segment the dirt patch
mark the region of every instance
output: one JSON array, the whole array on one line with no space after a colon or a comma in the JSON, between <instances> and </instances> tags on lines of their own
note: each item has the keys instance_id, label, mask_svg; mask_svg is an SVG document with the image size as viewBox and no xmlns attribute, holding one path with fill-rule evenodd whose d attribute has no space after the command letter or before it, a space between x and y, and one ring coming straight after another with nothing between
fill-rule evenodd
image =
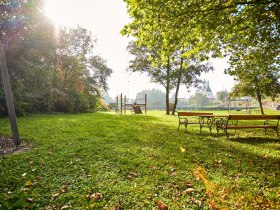
<instances>
[{"instance_id":1,"label":"dirt patch","mask_svg":"<svg viewBox=\"0 0 280 210\"><path fill-rule=\"evenodd\" d=\"M17 147L14 145L13 140L13 139L3 136L0 136L0 156L1 156L9 154L24 152L30 150L30 148L27 142L22 140L21 144Z\"/></svg>"}]
</instances>

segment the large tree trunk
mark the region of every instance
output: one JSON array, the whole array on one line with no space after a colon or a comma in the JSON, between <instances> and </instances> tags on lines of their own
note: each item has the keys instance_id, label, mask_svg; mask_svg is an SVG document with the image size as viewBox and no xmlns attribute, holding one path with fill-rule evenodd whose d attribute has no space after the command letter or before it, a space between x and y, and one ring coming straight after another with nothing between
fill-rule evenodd
<instances>
[{"instance_id":1,"label":"large tree trunk","mask_svg":"<svg viewBox=\"0 0 280 210\"><path fill-rule=\"evenodd\" d=\"M166 77L167 75L166 84L166 114L169 115L170 115L170 111L169 100L170 84L170 61L168 58L167 69L167 73Z\"/></svg>"},{"instance_id":2,"label":"large tree trunk","mask_svg":"<svg viewBox=\"0 0 280 210\"><path fill-rule=\"evenodd\" d=\"M178 94L180 86L182 74L183 66L183 58L181 58L180 64L179 75L178 73L178 78L176 86L175 97L174 103L172 111L172 115L175 115L175 113L178 101Z\"/></svg>"},{"instance_id":3,"label":"large tree trunk","mask_svg":"<svg viewBox=\"0 0 280 210\"><path fill-rule=\"evenodd\" d=\"M263 106L262 105L261 92L258 90L256 90L257 98L257 100L259 104L260 109L262 116L264 113Z\"/></svg>"}]
</instances>

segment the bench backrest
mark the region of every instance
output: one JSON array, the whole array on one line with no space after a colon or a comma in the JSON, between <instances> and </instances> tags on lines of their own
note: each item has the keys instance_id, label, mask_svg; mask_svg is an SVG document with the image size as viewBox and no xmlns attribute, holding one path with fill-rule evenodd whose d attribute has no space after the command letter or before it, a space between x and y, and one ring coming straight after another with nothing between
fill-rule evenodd
<instances>
[{"instance_id":1,"label":"bench backrest","mask_svg":"<svg viewBox=\"0 0 280 210\"><path fill-rule=\"evenodd\" d=\"M207 115L213 115L213 113L198 112L177 112L179 117L182 116L192 116Z\"/></svg>"},{"instance_id":2,"label":"bench backrest","mask_svg":"<svg viewBox=\"0 0 280 210\"><path fill-rule=\"evenodd\" d=\"M229 120L280 120L280 115L229 115L228 121Z\"/></svg>"}]
</instances>

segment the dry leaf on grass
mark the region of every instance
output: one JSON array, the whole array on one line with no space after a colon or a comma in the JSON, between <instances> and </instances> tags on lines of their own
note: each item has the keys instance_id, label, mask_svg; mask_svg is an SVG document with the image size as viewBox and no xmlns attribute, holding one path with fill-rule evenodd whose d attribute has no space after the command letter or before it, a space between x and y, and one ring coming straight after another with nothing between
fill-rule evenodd
<instances>
[{"instance_id":1,"label":"dry leaf on grass","mask_svg":"<svg viewBox=\"0 0 280 210\"><path fill-rule=\"evenodd\" d=\"M26 201L30 203L34 202L33 201L33 199L31 198L27 198L27 200Z\"/></svg>"},{"instance_id":2,"label":"dry leaf on grass","mask_svg":"<svg viewBox=\"0 0 280 210\"><path fill-rule=\"evenodd\" d=\"M126 177L130 179L132 178L137 177L138 177L138 174L134 172L129 172L128 176Z\"/></svg>"},{"instance_id":3,"label":"dry leaf on grass","mask_svg":"<svg viewBox=\"0 0 280 210\"><path fill-rule=\"evenodd\" d=\"M25 187L28 188L31 186L31 181L27 181L26 183L25 181Z\"/></svg>"},{"instance_id":4,"label":"dry leaf on grass","mask_svg":"<svg viewBox=\"0 0 280 210\"><path fill-rule=\"evenodd\" d=\"M192 183L188 181L184 183L186 187L192 187Z\"/></svg>"},{"instance_id":5,"label":"dry leaf on grass","mask_svg":"<svg viewBox=\"0 0 280 210\"><path fill-rule=\"evenodd\" d=\"M61 208L61 210L66 209L70 208L69 207L69 205L63 205Z\"/></svg>"},{"instance_id":6,"label":"dry leaf on grass","mask_svg":"<svg viewBox=\"0 0 280 210\"><path fill-rule=\"evenodd\" d=\"M157 200L156 203L158 207L159 210L167 210L168 208L168 207L165 203L160 200Z\"/></svg>"},{"instance_id":7,"label":"dry leaf on grass","mask_svg":"<svg viewBox=\"0 0 280 210\"><path fill-rule=\"evenodd\" d=\"M267 158L269 156L267 154L263 154L262 157L263 158Z\"/></svg>"},{"instance_id":8,"label":"dry leaf on grass","mask_svg":"<svg viewBox=\"0 0 280 210\"><path fill-rule=\"evenodd\" d=\"M195 189L191 188L189 188L184 191L183 192L183 193L188 194L189 194L195 191Z\"/></svg>"},{"instance_id":9,"label":"dry leaf on grass","mask_svg":"<svg viewBox=\"0 0 280 210\"><path fill-rule=\"evenodd\" d=\"M68 186L67 185L63 185L61 188L61 192L64 193L66 193L68 188Z\"/></svg>"},{"instance_id":10,"label":"dry leaf on grass","mask_svg":"<svg viewBox=\"0 0 280 210\"><path fill-rule=\"evenodd\" d=\"M56 194L53 194L51 199L52 201L56 199L59 195L59 193L54 193Z\"/></svg>"},{"instance_id":11,"label":"dry leaf on grass","mask_svg":"<svg viewBox=\"0 0 280 210\"><path fill-rule=\"evenodd\" d=\"M196 200L196 199L192 197L190 198L193 203L197 205L201 205L202 202L200 200Z\"/></svg>"},{"instance_id":12,"label":"dry leaf on grass","mask_svg":"<svg viewBox=\"0 0 280 210\"><path fill-rule=\"evenodd\" d=\"M90 199L97 200L104 198L103 197L102 193L97 192L95 193L94 193L91 195L88 194L88 195L85 196Z\"/></svg>"}]
</instances>

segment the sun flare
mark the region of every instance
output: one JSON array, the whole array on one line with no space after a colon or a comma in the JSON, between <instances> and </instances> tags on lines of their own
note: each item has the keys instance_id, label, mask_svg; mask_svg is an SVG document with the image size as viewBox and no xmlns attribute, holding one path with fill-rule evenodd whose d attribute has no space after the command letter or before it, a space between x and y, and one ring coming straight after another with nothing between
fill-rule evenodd
<instances>
[{"instance_id":1,"label":"sun flare","mask_svg":"<svg viewBox=\"0 0 280 210\"><path fill-rule=\"evenodd\" d=\"M44 7L44 11L47 16L56 24L58 25L71 26L78 24L77 20L75 17L77 14L77 7L74 6L78 5L78 2L77 1L61 0L47 0Z\"/></svg>"}]
</instances>

